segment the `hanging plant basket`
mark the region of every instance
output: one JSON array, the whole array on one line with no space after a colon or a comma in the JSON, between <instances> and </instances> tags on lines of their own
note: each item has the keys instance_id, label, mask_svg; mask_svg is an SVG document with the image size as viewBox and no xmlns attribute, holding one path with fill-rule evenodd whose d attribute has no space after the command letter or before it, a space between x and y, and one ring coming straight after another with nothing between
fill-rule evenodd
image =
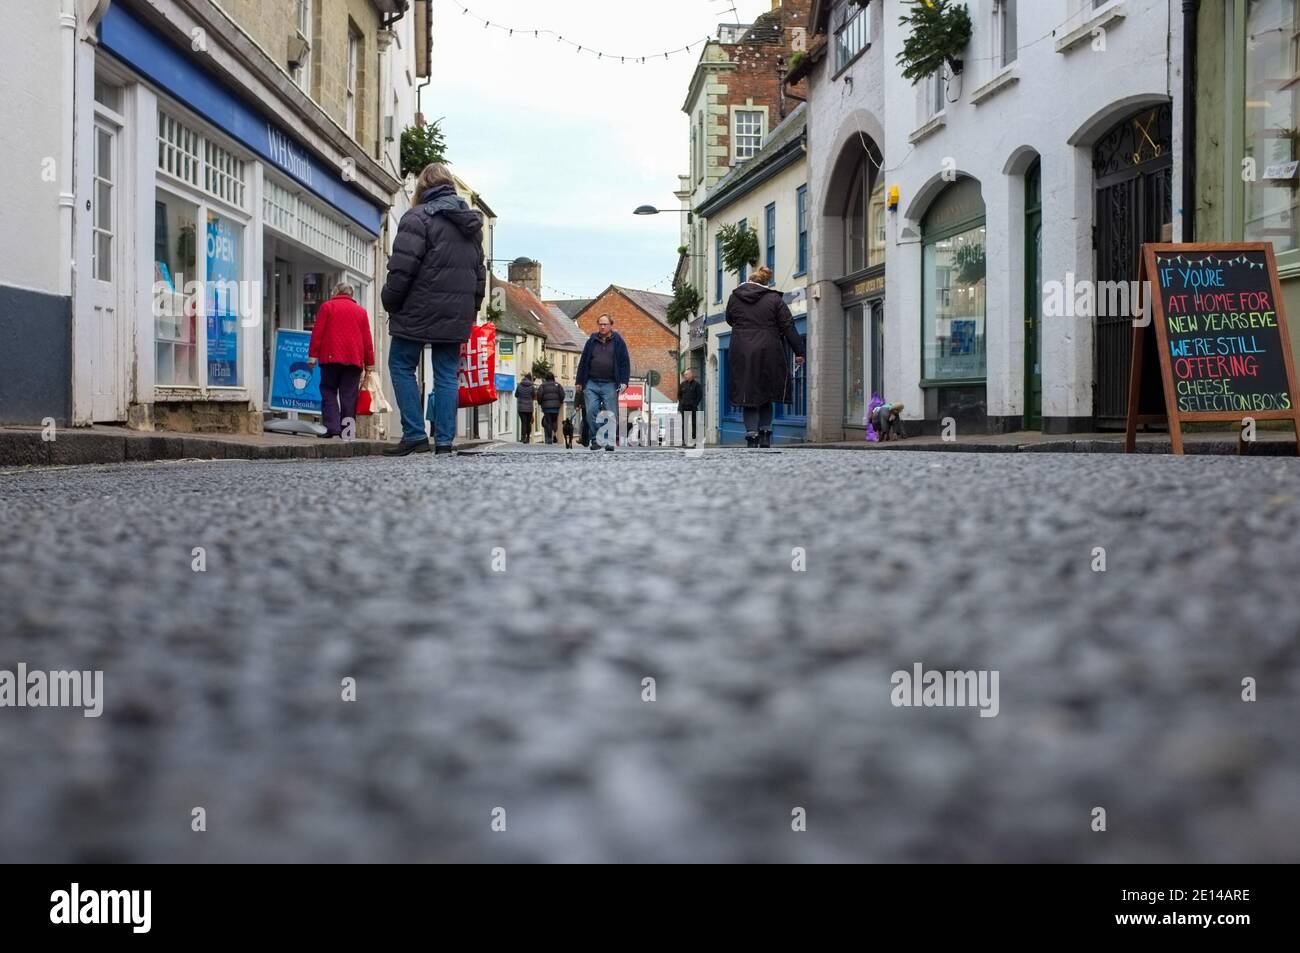
<instances>
[{"instance_id":1,"label":"hanging plant basket","mask_svg":"<svg viewBox=\"0 0 1300 953\"><path fill-rule=\"evenodd\" d=\"M752 228L747 226L743 229L738 225L725 225L719 229L723 262L727 271L738 275L744 267L757 267L760 252L758 233Z\"/></svg>"},{"instance_id":2,"label":"hanging plant basket","mask_svg":"<svg viewBox=\"0 0 1300 953\"><path fill-rule=\"evenodd\" d=\"M899 19L900 25L911 28L897 57L903 76L914 85L947 65L954 75L959 75L964 67L963 53L972 38L972 23L967 6L954 0L908 0L909 12Z\"/></svg>"}]
</instances>

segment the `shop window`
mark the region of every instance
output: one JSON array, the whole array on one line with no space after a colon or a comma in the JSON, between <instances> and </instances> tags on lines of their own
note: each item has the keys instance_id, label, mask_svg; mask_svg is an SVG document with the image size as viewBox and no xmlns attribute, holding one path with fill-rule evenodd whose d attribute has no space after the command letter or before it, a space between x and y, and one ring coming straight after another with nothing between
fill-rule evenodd
<instances>
[{"instance_id":1,"label":"shop window","mask_svg":"<svg viewBox=\"0 0 1300 953\"><path fill-rule=\"evenodd\" d=\"M193 291L197 275L197 226L199 210L196 205L160 188L156 193L154 231L155 285L154 289L156 380L158 386L197 386L197 338L195 325L198 304Z\"/></svg>"},{"instance_id":2,"label":"shop window","mask_svg":"<svg viewBox=\"0 0 1300 953\"><path fill-rule=\"evenodd\" d=\"M936 199L923 221L922 376L928 382L978 381L985 378L986 279L984 206L977 180L966 178L949 187Z\"/></svg>"},{"instance_id":3,"label":"shop window","mask_svg":"<svg viewBox=\"0 0 1300 953\"><path fill-rule=\"evenodd\" d=\"M242 329L240 317L243 227L220 215L209 211L207 218L206 247L206 265L207 271L205 313L207 329L206 345L207 384L214 387L237 387L242 384L240 364Z\"/></svg>"},{"instance_id":4,"label":"shop window","mask_svg":"<svg viewBox=\"0 0 1300 953\"><path fill-rule=\"evenodd\" d=\"M864 347L864 306L859 304L845 310L845 424L860 426L864 424L866 409L866 369Z\"/></svg>"},{"instance_id":5,"label":"shop window","mask_svg":"<svg viewBox=\"0 0 1300 953\"><path fill-rule=\"evenodd\" d=\"M1245 155L1256 163L1256 179L1245 183L1244 240L1272 242L1278 255L1300 247L1297 232L1297 200L1296 177L1285 165L1300 159L1296 149L1300 122L1297 98L1300 81L1300 18L1295 0L1256 0L1247 7L1245 65Z\"/></svg>"}]
</instances>

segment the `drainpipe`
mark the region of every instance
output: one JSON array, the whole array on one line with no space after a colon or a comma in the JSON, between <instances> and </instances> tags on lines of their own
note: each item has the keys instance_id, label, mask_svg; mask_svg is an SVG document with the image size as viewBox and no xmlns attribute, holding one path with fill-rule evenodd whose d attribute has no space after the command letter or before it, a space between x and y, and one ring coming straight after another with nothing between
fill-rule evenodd
<instances>
[{"instance_id":1,"label":"drainpipe","mask_svg":"<svg viewBox=\"0 0 1300 953\"><path fill-rule=\"evenodd\" d=\"M74 178L76 105L75 66L77 51L77 17L75 0L62 0L59 18L61 33L61 92L60 111L61 135L59 169L60 188L58 197L59 217L59 237L61 252L59 274L59 293L70 298L73 291L73 271L75 259L74 238L74 217L75 187Z\"/></svg>"},{"instance_id":2,"label":"drainpipe","mask_svg":"<svg viewBox=\"0 0 1300 953\"><path fill-rule=\"evenodd\" d=\"M1182 242L1192 242L1195 237L1196 194L1195 183L1197 116L1197 92L1196 83L1198 30L1197 26L1200 0L1183 0L1183 115L1182 119L1183 131L1182 143L1183 153L1182 180L1183 204Z\"/></svg>"}]
</instances>

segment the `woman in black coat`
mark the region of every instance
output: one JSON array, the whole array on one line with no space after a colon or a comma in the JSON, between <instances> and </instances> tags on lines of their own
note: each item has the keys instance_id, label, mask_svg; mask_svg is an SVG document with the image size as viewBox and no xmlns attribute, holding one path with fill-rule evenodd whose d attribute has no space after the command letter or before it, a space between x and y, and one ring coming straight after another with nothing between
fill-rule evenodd
<instances>
[{"instance_id":1,"label":"woman in black coat","mask_svg":"<svg viewBox=\"0 0 1300 953\"><path fill-rule=\"evenodd\" d=\"M384 452L389 455L430 452L417 372L425 347L430 345L434 384L434 451L451 454L456 428L460 347L470 336L486 290L486 266L483 253L483 217L457 194L454 180L444 164L432 163L422 171L416 182L416 204L402 216L388 264L388 275L380 297L388 314L390 335L389 366L403 431L402 442Z\"/></svg>"},{"instance_id":2,"label":"woman in black coat","mask_svg":"<svg viewBox=\"0 0 1300 953\"><path fill-rule=\"evenodd\" d=\"M795 362L801 366L804 361L804 343L796 329L794 319L780 292L767 286L773 272L762 266L730 295L725 315L732 332L728 355L728 398L731 404L743 408L747 445L751 447L771 447L773 403L788 401L790 375L785 348L786 343L796 355Z\"/></svg>"}]
</instances>

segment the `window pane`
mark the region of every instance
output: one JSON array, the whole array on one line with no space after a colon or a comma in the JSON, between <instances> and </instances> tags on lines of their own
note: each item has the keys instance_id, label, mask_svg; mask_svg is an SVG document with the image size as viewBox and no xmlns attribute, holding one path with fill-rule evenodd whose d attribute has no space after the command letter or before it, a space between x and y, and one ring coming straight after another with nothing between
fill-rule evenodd
<instances>
[{"instance_id":1,"label":"window pane","mask_svg":"<svg viewBox=\"0 0 1300 953\"><path fill-rule=\"evenodd\" d=\"M869 207L868 265L872 266L883 264L885 260L886 236L885 195L883 175L871 194Z\"/></svg>"},{"instance_id":2,"label":"window pane","mask_svg":"<svg viewBox=\"0 0 1300 953\"><path fill-rule=\"evenodd\" d=\"M845 422L854 425L863 425L865 421L866 405L865 394L864 327L864 307L860 305L847 309L845 316L846 393L845 398Z\"/></svg>"},{"instance_id":3,"label":"window pane","mask_svg":"<svg viewBox=\"0 0 1300 953\"><path fill-rule=\"evenodd\" d=\"M241 382L240 361L242 331L240 317L242 262L242 227L215 213L208 213L206 235L207 277L206 315L207 329L207 378L209 386L239 386Z\"/></svg>"},{"instance_id":4,"label":"window pane","mask_svg":"<svg viewBox=\"0 0 1300 953\"><path fill-rule=\"evenodd\" d=\"M155 199L154 248L155 267L154 304L157 366L156 381L159 386L197 385L196 368L197 342L195 324L198 303L193 293L196 278L198 210L196 206L159 189Z\"/></svg>"},{"instance_id":5,"label":"window pane","mask_svg":"<svg viewBox=\"0 0 1300 953\"><path fill-rule=\"evenodd\" d=\"M865 166L860 169L852 191L845 222L846 236L846 274L850 274L865 268L867 263L866 250L866 234L867 228L864 195Z\"/></svg>"},{"instance_id":6,"label":"window pane","mask_svg":"<svg viewBox=\"0 0 1300 953\"><path fill-rule=\"evenodd\" d=\"M94 234L94 248L93 275L96 280L105 281L112 281L112 234L96 230Z\"/></svg>"},{"instance_id":7,"label":"window pane","mask_svg":"<svg viewBox=\"0 0 1300 953\"><path fill-rule=\"evenodd\" d=\"M1295 0L1258 0L1248 7L1247 23L1245 131L1246 155L1257 162L1257 181L1245 183L1244 239L1248 241L1272 241L1278 254L1300 247L1297 237L1297 193L1290 180L1267 178L1268 167L1297 160L1297 115L1297 16Z\"/></svg>"},{"instance_id":8,"label":"window pane","mask_svg":"<svg viewBox=\"0 0 1300 953\"><path fill-rule=\"evenodd\" d=\"M923 256L923 276L925 292L923 302L923 377L932 380L980 379L985 376L984 336L986 307L985 256L985 228L981 225L953 237L926 243Z\"/></svg>"}]
</instances>

